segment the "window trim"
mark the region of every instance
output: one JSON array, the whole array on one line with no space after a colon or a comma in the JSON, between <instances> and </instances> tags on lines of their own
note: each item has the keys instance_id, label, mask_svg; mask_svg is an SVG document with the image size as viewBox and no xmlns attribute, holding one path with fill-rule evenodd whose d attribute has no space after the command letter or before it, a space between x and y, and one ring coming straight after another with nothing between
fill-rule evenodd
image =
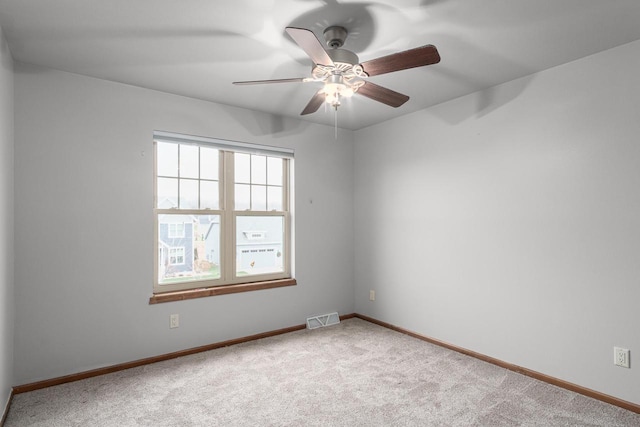
<instances>
[{"instance_id":1,"label":"window trim","mask_svg":"<svg viewBox=\"0 0 640 427\"><path fill-rule=\"evenodd\" d=\"M206 297L239 293L261 290L271 289L290 286L296 286L297 282L295 278L272 280L261 282L254 282L229 285L224 285L212 287L177 291L160 293L156 293L151 296L149 300L149 304L154 304L200 298Z\"/></svg>"},{"instance_id":2,"label":"window trim","mask_svg":"<svg viewBox=\"0 0 640 427\"><path fill-rule=\"evenodd\" d=\"M291 202L291 172L293 156L293 149L274 147L169 133L165 132L154 132L153 144L154 162L154 250L153 294L150 303L178 300L277 287L295 285L296 281L292 276L293 252ZM220 279L197 280L160 285L159 280L159 219L163 214L184 215L219 215L220 221ZM157 191L158 142L195 145L219 149L219 174L219 209L158 209ZM236 276L236 235L236 219L243 216L278 216L283 218L283 271L279 272L242 276ZM233 157L236 152L273 157L283 158L282 185L282 211L235 211ZM183 259L186 263L186 248ZM186 236L186 225L183 230Z\"/></svg>"},{"instance_id":3,"label":"window trim","mask_svg":"<svg viewBox=\"0 0 640 427\"><path fill-rule=\"evenodd\" d=\"M154 141L170 142L188 144L200 144L223 150L270 156L293 159L294 157L294 149L290 148L270 146L266 145L214 138L174 133L163 131L153 131L153 137Z\"/></svg>"}]
</instances>

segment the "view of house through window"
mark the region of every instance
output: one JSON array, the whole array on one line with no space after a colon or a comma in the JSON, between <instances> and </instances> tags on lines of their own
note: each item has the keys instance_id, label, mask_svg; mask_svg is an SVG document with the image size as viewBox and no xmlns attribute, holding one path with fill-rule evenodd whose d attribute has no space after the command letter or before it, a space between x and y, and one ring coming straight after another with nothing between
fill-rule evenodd
<instances>
[{"instance_id":1,"label":"view of house through window","mask_svg":"<svg viewBox=\"0 0 640 427\"><path fill-rule=\"evenodd\" d=\"M199 138L195 139L171 136L154 137L155 149L155 270L154 293L287 278L291 277L291 260L290 247L291 221L289 212L291 151L279 152L277 148L251 145Z\"/></svg>"}]
</instances>

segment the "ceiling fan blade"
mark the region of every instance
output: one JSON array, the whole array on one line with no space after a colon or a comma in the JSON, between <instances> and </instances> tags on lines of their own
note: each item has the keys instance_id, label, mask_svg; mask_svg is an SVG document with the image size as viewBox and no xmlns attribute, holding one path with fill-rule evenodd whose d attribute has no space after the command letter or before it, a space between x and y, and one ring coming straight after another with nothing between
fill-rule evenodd
<instances>
[{"instance_id":1,"label":"ceiling fan blade","mask_svg":"<svg viewBox=\"0 0 640 427\"><path fill-rule=\"evenodd\" d=\"M308 79L304 78L289 78L287 79L281 79L265 80L247 81L243 81L233 82L233 84L238 85L247 85L264 84L277 83L300 82L304 82Z\"/></svg>"},{"instance_id":2,"label":"ceiling fan blade","mask_svg":"<svg viewBox=\"0 0 640 427\"><path fill-rule=\"evenodd\" d=\"M291 37L305 52L312 60L314 64L327 65L335 65L318 39L312 31L306 29L291 27L287 27L285 30Z\"/></svg>"},{"instance_id":3,"label":"ceiling fan blade","mask_svg":"<svg viewBox=\"0 0 640 427\"><path fill-rule=\"evenodd\" d=\"M310 114L316 112L319 108L325 101L325 95L323 91L325 89L321 89L313 96L307 105L301 113L301 115L305 115Z\"/></svg>"},{"instance_id":4,"label":"ceiling fan blade","mask_svg":"<svg viewBox=\"0 0 640 427\"><path fill-rule=\"evenodd\" d=\"M440 62L440 56L435 46L430 45L420 47L378 58L360 64L365 72L370 76L380 75L391 72L434 64Z\"/></svg>"},{"instance_id":5,"label":"ceiling fan blade","mask_svg":"<svg viewBox=\"0 0 640 427\"><path fill-rule=\"evenodd\" d=\"M402 105L409 100L409 96L405 95L367 81L360 87L356 93L385 104L396 108Z\"/></svg>"}]
</instances>

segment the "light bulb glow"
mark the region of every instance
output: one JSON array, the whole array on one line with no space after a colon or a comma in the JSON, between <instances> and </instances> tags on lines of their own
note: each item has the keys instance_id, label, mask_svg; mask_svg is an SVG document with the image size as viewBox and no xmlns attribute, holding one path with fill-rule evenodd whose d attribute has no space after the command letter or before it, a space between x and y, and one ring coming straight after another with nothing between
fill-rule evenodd
<instances>
[{"instance_id":1,"label":"light bulb glow","mask_svg":"<svg viewBox=\"0 0 640 427\"><path fill-rule=\"evenodd\" d=\"M340 91L340 95L344 97L351 97L354 93L353 89L352 88L348 86L344 86L344 88Z\"/></svg>"},{"instance_id":2,"label":"light bulb glow","mask_svg":"<svg viewBox=\"0 0 640 427\"><path fill-rule=\"evenodd\" d=\"M335 83L333 82L326 82L323 91L325 94L325 101L331 105L335 107L340 106L340 97L350 97L354 94L354 90L348 85L342 82Z\"/></svg>"},{"instance_id":3,"label":"light bulb glow","mask_svg":"<svg viewBox=\"0 0 640 427\"><path fill-rule=\"evenodd\" d=\"M339 94L335 93L333 94L327 94L325 99L327 103L331 104L332 105L340 105L339 98Z\"/></svg>"}]
</instances>

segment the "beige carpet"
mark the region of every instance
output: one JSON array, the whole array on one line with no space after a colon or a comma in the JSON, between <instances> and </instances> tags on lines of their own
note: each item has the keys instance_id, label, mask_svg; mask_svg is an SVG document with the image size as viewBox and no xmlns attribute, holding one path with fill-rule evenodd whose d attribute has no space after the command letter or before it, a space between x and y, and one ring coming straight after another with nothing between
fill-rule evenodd
<instances>
[{"instance_id":1,"label":"beige carpet","mask_svg":"<svg viewBox=\"0 0 640 427\"><path fill-rule=\"evenodd\" d=\"M640 415L573 393L386 329L359 319L349 319L338 325L310 331L305 330L185 357L15 396L5 426L366 426L640 426Z\"/></svg>"}]
</instances>

